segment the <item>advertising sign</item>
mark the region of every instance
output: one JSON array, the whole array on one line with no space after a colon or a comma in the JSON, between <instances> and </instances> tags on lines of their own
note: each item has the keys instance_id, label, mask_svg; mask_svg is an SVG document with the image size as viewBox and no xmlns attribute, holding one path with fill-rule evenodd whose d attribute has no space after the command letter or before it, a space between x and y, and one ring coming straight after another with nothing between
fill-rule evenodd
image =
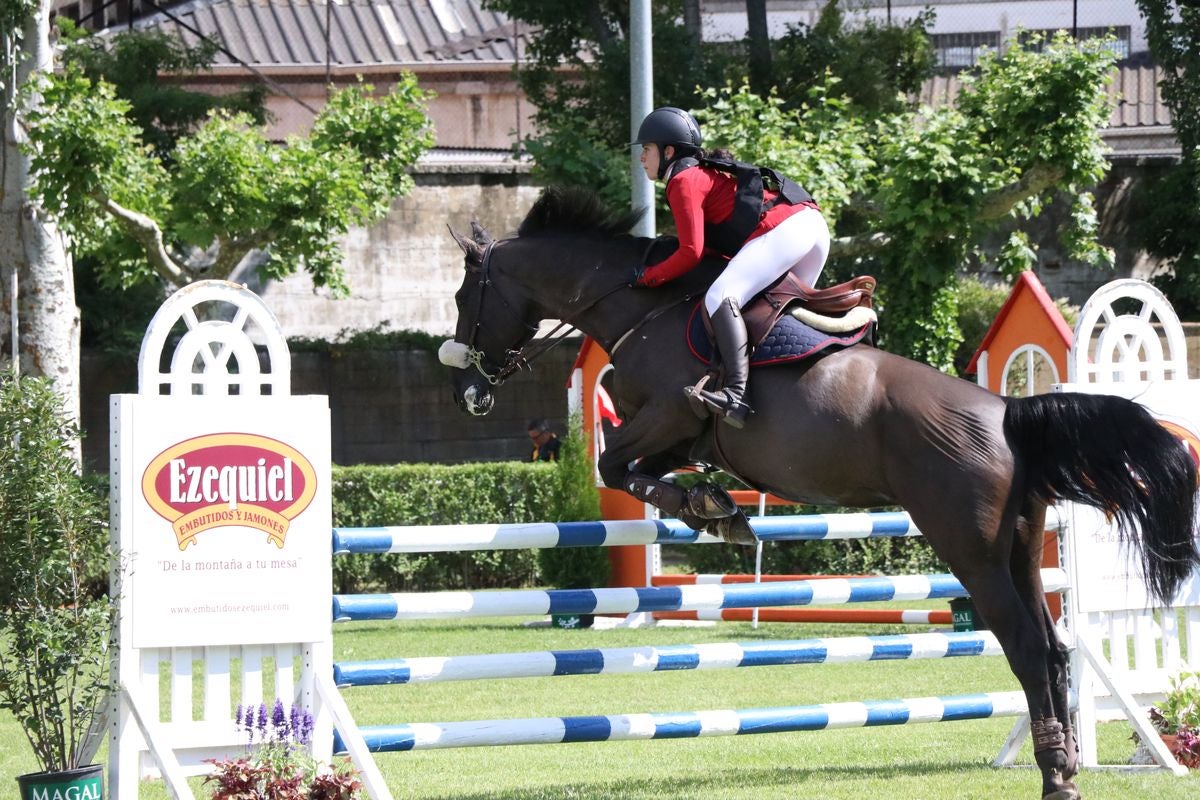
<instances>
[{"instance_id":1,"label":"advertising sign","mask_svg":"<svg viewBox=\"0 0 1200 800\"><path fill-rule=\"evenodd\" d=\"M1077 570L1074 600L1080 612L1139 610L1149 609L1152 603L1145 589L1139 560L1131 547L1121 544L1113 521L1099 510L1070 503L1061 511L1070 528ZM1055 387L1056 391L1119 395L1140 403L1179 439L1179 447L1185 449L1196 464L1200 466L1200 381L1165 381L1154 383L1061 384ZM1176 598L1176 605L1200 606L1200 575L1194 574Z\"/></svg>"},{"instance_id":2,"label":"advertising sign","mask_svg":"<svg viewBox=\"0 0 1200 800\"><path fill-rule=\"evenodd\" d=\"M133 647L141 648L198 645L326 641L330 632L331 536L329 417L327 398L322 396L266 397L202 397L124 395L114 398L114 413L123 419L124 442L119 470L123 515L132 515L132 541L124 545L125 568L138 579L130 581Z\"/></svg>"}]
</instances>

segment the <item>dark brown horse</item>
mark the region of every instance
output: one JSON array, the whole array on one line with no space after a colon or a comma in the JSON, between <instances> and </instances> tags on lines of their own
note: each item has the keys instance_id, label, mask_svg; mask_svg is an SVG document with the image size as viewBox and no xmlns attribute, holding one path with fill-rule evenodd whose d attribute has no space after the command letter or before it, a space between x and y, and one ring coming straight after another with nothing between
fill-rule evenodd
<instances>
[{"instance_id":1,"label":"dark brown horse","mask_svg":"<svg viewBox=\"0 0 1200 800\"><path fill-rule=\"evenodd\" d=\"M1027 699L1044 798L1067 800L1081 796L1071 780L1078 770L1067 695L1067 657L1045 603L1040 572L1046 503L1060 498L1099 507L1117 519L1124 538L1139 551L1147 588L1165 606L1200 562L1194 537L1196 473L1183 447L1137 404L1112 396L1057 394L1009 400L928 367L862 344L810 362L756 369L750 380L750 403L756 412L741 431L695 416L683 393L706 369L686 348L682 330L692 305L721 264L709 264L660 289L627 289L628 277L651 243L626 235L634 217L609 214L587 195L547 190L535 205L514 238L494 241L475 223L473 238L456 237L466 254L466 275L456 298L459 314L455 342L443 346L459 405L476 416L492 409L494 389L540 345L532 339L541 319L562 319L591 336L610 353L614 367L614 397L627 421L613 433L599 463L606 485L634 490L701 527L720 511L657 480L669 471L694 461L717 465L757 488L797 502L858 506L899 505L908 511L933 548L965 586L1002 647Z\"/></svg>"}]
</instances>

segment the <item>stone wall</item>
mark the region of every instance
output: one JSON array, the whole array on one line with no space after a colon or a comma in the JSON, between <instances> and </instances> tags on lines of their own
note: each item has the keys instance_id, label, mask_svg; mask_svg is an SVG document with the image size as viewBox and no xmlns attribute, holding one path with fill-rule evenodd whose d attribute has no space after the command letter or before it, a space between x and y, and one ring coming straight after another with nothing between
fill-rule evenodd
<instances>
[{"instance_id":1,"label":"stone wall","mask_svg":"<svg viewBox=\"0 0 1200 800\"><path fill-rule=\"evenodd\" d=\"M503 159L491 163L462 165L443 164L425 166L414 175L416 185L409 195L395 201L387 218L369 229L354 229L343 241L344 265L351 295L337 300L325 289L315 289L306 274L301 273L282 281L246 282L261 296L280 321L285 336L331 339L344 330L367 330L384 326L392 330L417 330L436 335L452 335L456 313L453 297L463 278L463 254L446 227L470 234L470 220L477 219L497 238L515 230L541 189L528 176L528 164Z\"/></svg>"}]
</instances>

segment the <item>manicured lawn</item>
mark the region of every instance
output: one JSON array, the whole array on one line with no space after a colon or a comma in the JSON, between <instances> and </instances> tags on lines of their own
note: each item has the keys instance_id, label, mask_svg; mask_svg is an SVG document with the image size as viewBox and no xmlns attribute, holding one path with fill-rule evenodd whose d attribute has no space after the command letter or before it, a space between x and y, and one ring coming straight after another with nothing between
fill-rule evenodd
<instances>
[{"instance_id":1,"label":"manicured lawn","mask_svg":"<svg viewBox=\"0 0 1200 800\"><path fill-rule=\"evenodd\" d=\"M591 744L481 748L378 755L377 760L396 798L450 799L609 798L856 798L1037 798L1040 784L1027 743L1018 768L1000 770L990 766L1012 722L1002 719L790 734ZM565 677L346 689L345 697L360 724L767 707L1016 690L1016 682L1001 658L962 658L946 660L668 672L641 675ZM787 639L921 630L917 628L866 626L763 625L756 632L747 624L727 623L718 627L583 631L523 627L516 619L463 622L359 623L334 627L337 658L351 660L387 657ZM1078 780L1085 797L1178 799L1200 797L1200 783L1195 776L1180 779L1162 771L1088 771ZM35 769L29 749L11 717L0 715L0 797L15 794L14 776ZM1123 763L1132 751L1127 724L1113 723L1101 727L1101 758L1110 763ZM156 800L169 796L161 784L146 784L140 796Z\"/></svg>"}]
</instances>

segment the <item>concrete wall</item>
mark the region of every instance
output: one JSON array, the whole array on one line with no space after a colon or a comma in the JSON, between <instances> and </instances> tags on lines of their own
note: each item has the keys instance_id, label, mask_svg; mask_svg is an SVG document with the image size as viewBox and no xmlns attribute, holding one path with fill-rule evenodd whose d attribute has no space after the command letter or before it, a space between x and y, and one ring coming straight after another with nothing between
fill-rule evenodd
<instances>
[{"instance_id":1,"label":"concrete wall","mask_svg":"<svg viewBox=\"0 0 1200 800\"><path fill-rule=\"evenodd\" d=\"M417 330L436 335L451 336L457 316L453 298L463 279L463 254L446 227L470 234L470 220L477 219L497 238L515 230L541 190L529 177L527 164L504 159L492 163L455 165L445 163L425 166L414 175L416 186L408 196L395 201L387 218L369 229L354 229L343 242L344 265L351 293L349 297L337 299L326 289L315 289L304 272L282 281L256 282L254 276L241 277L260 295L278 318L286 337L301 336L331 340L344 329L365 330L386 326L392 330Z\"/></svg>"}]
</instances>

